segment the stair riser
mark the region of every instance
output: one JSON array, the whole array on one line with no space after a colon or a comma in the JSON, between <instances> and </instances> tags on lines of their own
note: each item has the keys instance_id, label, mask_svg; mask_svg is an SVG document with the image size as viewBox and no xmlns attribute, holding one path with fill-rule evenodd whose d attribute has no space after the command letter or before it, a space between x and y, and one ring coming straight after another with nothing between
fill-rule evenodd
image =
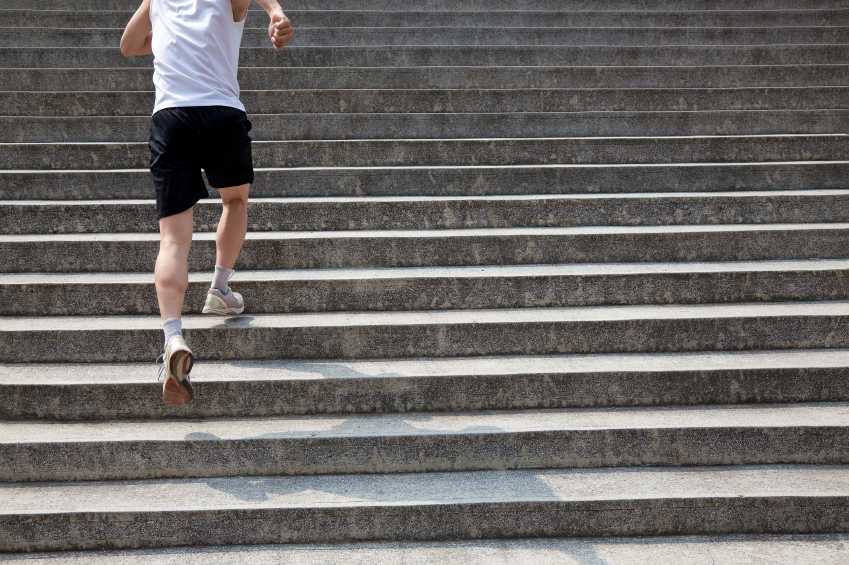
<instances>
[{"instance_id":1,"label":"stair riser","mask_svg":"<svg viewBox=\"0 0 849 565\"><path fill-rule=\"evenodd\" d=\"M458 168L322 169L292 169L256 170L251 197L320 196L484 196L488 195L659 192L691 192L785 190L804 190L828 188L849 189L849 163L803 163L736 165L576 166L497 168L493 167ZM131 171L0 172L0 200L151 199L154 194L150 172L143 169ZM213 198L219 193L214 189L210 189Z\"/></svg>"},{"instance_id":2,"label":"stair riser","mask_svg":"<svg viewBox=\"0 0 849 565\"><path fill-rule=\"evenodd\" d=\"M430 27L437 29L452 26L478 27L487 26L515 28L532 27L754 27L772 28L784 26L849 26L849 10L792 10L770 11L740 10L698 12L674 11L558 11L516 10L514 5L512 10L459 11L454 12L347 10L285 10L298 35L313 27ZM133 14L133 10L103 12L57 11L48 12L20 9L0 13L4 26L11 28L53 28L53 33L62 28L124 28ZM252 28L266 30L269 20L262 10L249 10L245 26L246 32Z\"/></svg>"},{"instance_id":3,"label":"stair riser","mask_svg":"<svg viewBox=\"0 0 849 565\"><path fill-rule=\"evenodd\" d=\"M384 311L553 307L637 304L683 304L847 300L849 296L845 282L845 271L753 272L752 273L670 274L479 278L361 279L334 281L237 281L232 284L245 298L251 312L278 313L351 311ZM160 314L153 284L18 284L1 286L5 298L0 305L0 315L21 316L86 315L133 315ZM184 304L184 314L200 314L210 283L190 283ZM92 305L91 296L97 296L97 303Z\"/></svg>"},{"instance_id":4,"label":"stair riser","mask_svg":"<svg viewBox=\"0 0 849 565\"><path fill-rule=\"evenodd\" d=\"M849 498L830 496L800 497L690 498L594 501L524 501L520 502L392 505L391 499L387 504L322 508L204 510L147 512L141 511L7 515L0 517L0 551L49 551L79 549L119 549L197 545L344 542L368 540L405 540L615 536L747 533L833 533L849 531Z\"/></svg>"},{"instance_id":5,"label":"stair riser","mask_svg":"<svg viewBox=\"0 0 849 565\"><path fill-rule=\"evenodd\" d=\"M423 66L628 66L759 65L844 64L849 56L849 45L781 45L777 46L590 46L583 47L563 46L523 46L507 47L444 46L422 47L394 46L390 49L382 47L288 47L276 53L272 48L243 48L240 52L240 66L250 67ZM117 48L68 48L61 50L50 48L0 48L0 66L10 68L94 68L111 67L152 68L152 56L124 57Z\"/></svg>"},{"instance_id":6,"label":"stair riser","mask_svg":"<svg viewBox=\"0 0 849 565\"><path fill-rule=\"evenodd\" d=\"M343 268L367 268L571 263L692 261L738 261L810 259L843 259L849 257L845 229L805 229L782 231L735 231L731 230L696 232L582 234L470 235L427 237L422 233L407 236L294 238L247 239L239 257L237 268L242 270ZM0 269L7 273L52 272L148 272L152 270L160 244L155 235L142 240L84 240L0 241ZM215 260L215 242L210 240L193 241L188 267L193 271L207 271Z\"/></svg>"},{"instance_id":7,"label":"stair riser","mask_svg":"<svg viewBox=\"0 0 849 565\"><path fill-rule=\"evenodd\" d=\"M298 141L253 142L252 153L254 167L428 166L595 164L772 162L781 161L843 161L849 153L849 135L827 136L734 137L704 136L683 140L674 137L505 139ZM0 169L11 170L34 169L139 169L149 167L150 154L147 142L122 143L0 144Z\"/></svg>"},{"instance_id":8,"label":"stair riser","mask_svg":"<svg viewBox=\"0 0 849 565\"><path fill-rule=\"evenodd\" d=\"M685 112L637 112L436 114L302 114L250 115L253 125L250 136L257 141L308 140L411 139L457 139L461 138L639 136L819 134L849 132L849 110L758 110L753 111ZM150 118L146 116L129 117L0 117L0 143L107 142L140 142L149 139Z\"/></svg>"},{"instance_id":9,"label":"stair riser","mask_svg":"<svg viewBox=\"0 0 849 565\"><path fill-rule=\"evenodd\" d=\"M842 316L784 316L780 317L667 319L609 321L488 323L465 324L437 323L425 325L296 327L292 328L250 328L225 324L213 329L183 329L184 333L198 359L205 360L377 358L467 356L518 354L533 355L575 353L626 353L845 348L849 346L849 319ZM70 331L5 331L0 346L0 362L19 363L50 362L122 362L152 360L162 353L162 330L139 329Z\"/></svg>"},{"instance_id":10,"label":"stair riser","mask_svg":"<svg viewBox=\"0 0 849 565\"><path fill-rule=\"evenodd\" d=\"M733 65L705 66L697 69L672 67L583 67L579 66L545 67L516 67L492 66L488 68L466 67L349 68L344 66L333 68L261 68L243 67L238 71L241 90L353 89L470 89L575 88L727 88L750 87L807 87L819 85L845 85L849 80L849 64L813 64L800 67L793 65ZM39 91L62 92L87 91L151 91L151 68L100 69L16 69L0 68L0 91ZM286 93L281 91L280 96L285 99Z\"/></svg>"},{"instance_id":11,"label":"stair riser","mask_svg":"<svg viewBox=\"0 0 849 565\"><path fill-rule=\"evenodd\" d=\"M342 201L250 201L248 209L248 229L253 232L274 231L386 230L538 227L704 225L795 223L839 223L849 218L849 195L845 191L834 195L824 193L741 197L686 197L575 199L487 200ZM152 216L156 203L149 201L141 204L102 203L88 204L0 204L0 217L5 218L0 233L11 234L122 233L158 233L160 227ZM196 232L216 232L222 208L219 202L210 199L199 202L194 208L194 228Z\"/></svg>"},{"instance_id":12,"label":"stair riser","mask_svg":"<svg viewBox=\"0 0 849 565\"><path fill-rule=\"evenodd\" d=\"M146 383L108 383L69 385L0 385L0 418L7 420L49 419L67 420L146 419L309 415L319 414L390 413L563 408L813 402L849 402L849 370L843 368L702 370L687 371L518 374L503 375L316 379L292 380L194 381L195 397L190 404L170 408L161 402L160 386L153 382L154 371L151 367L151 381ZM199 363L196 374L203 374L203 364Z\"/></svg>"},{"instance_id":13,"label":"stair riser","mask_svg":"<svg viewBox=\"0 0 849 565\"><path fill-rule=\"evenodd\" d=\"M5 461L0 480L9 482L28 481L128 480L162 478L195 478L239 476L433 472L523 469L706 465L783 464L849 464L849 428L824 427L673 428L581 430L508 433L467 433L463 434L321 438L219 440L210 437L193 439L190 432L184 441L73 442L0 444L0 456ZM178 431L175 441L185 435Z\"/></svg>"},{"instance_id":14,"label":"stair riser","mask_svg":"<svg viewBox=\"0 0 849 565\"><path fill-rule=\"evenodd\" d=\"M755 27L733 28L712 27L686 28L605 27L595 28L572 28L458 27L457 22L444 27L413 27L403 28L357 27L297 28L289 47L336 46L479 46L554 45L575 46L598 45L650 46L671 45L758 45L819 44L843 44L849 40L849 28L833 26L825 27ZM0 28L0 45L7 47L115 48L119 45L123 30L123 25L110 29L51 29L47 35L44 28ZM269 47L268 29L249 29L244 32L241 47ZM759 22L750 21L748 25L761 26Z\"/></svg>"},{"instance_id":15,"label":"stair riser","mask_svg":"<svg viewBox=\"0 0 849 565\"><path fill-rule=\"evenodd\" d=\"M577 0L525 0L522 4L523 10L572 11L584 10L651 11L665 11L678 12L686 10L741 10L740 2L736 0ZM516 3L510 0L400 0L391 0L382 2L380 9L394 11L516 11ZM49 0L39 4L39 9L76 10L113 10L132 11L138 8L138 3L133 0ZM746 5L744 9L759 10L832 10L846 7L840 0L757 0ZM296 0L287 5L290 10L339 10L339 0ZM0 9L32 9L32 3L26 0L1 0ZM376 8L373 3L361 0L345 3L345 10L366 11Z\"/></svg>"},{"instance_id":16,"label":"stair riser","mask_svg":"<svg viewBox=\"0 0 849 565\"><path fill-rule=\"evenodd\" d=\"M249 114L342 113L443 113L480 112L495 113L518 112L680 111L733 110L794 110L849 109L849 87L812 87L808 88L687 89L556 89L535 90L525 89L503 90L329 90L241 91L240 98ZM0 112L8 116L148 116L154 107L154 92L74 92L64 93L8 92L0 96L3 102Z\"/></svg>"}]
</instances>

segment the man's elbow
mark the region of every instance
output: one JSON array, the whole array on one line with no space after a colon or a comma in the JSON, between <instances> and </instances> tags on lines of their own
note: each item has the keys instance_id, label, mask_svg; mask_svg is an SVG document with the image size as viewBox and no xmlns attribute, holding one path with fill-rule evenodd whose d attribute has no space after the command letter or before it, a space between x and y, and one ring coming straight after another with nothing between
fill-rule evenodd
<instances>
[{"instance_id":1,"label":"man's elbow","mask_svg":"<svg viewBox=\"0 0 849 565\"><path fill-rule=\"evenodd\" d=\"M144 41L141 46L136 42L132 41L132 39L125 36L122 36L120 43L120 49L122 54L126 57L135 56L144 54Z\"/></svg>"},{"instance_id":2,"label":"man's elbow","mask_svg":"<svg viewBox=\"0 0 849 565\"><path fill-rule=\"evenodd\" d=\"M120 49L122 54L126 57L132 56L133 54L128 41L127 42L123 36L120 43Z\"/></svg>"}]
</instances>

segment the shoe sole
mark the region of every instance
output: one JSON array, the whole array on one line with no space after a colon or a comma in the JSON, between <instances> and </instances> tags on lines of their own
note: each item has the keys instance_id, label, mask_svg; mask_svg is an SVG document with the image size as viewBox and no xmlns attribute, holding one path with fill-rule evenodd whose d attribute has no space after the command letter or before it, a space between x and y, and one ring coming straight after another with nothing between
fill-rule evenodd
<instances>
[{"instance_id":1,"label":"shoe sole","mask_svg":"<svg viewBox=\"0 0 849 565\"><path fill-rule=\"evenodd\" d=\"M170 371L173 376L169 376L163 388L163 400L166 405L172 406L186 404L192 400L194 392L188 377L193 365L194 358L192 352L182 351L178 351L172 356Z\"/></svg>"},{"instance_id":2,"label":"shoe sole","mask_svg":"<svg viewBox=\"0 0 849 565\"><path fill-rule=\"evenodd\" d=\"M243 307L236 309L231 308L223 309L212 308L208 307L204 307L202 313L205 314L224 316L228 315L241 314L244 310L244 305Z\"/></svg>"}]
</instances>

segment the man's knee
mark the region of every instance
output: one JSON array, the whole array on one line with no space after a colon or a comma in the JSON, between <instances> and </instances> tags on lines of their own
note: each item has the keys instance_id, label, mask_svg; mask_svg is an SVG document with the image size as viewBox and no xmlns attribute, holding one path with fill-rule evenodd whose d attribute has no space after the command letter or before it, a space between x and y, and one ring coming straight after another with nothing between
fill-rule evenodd
<instances>
[{"instance_id":1,"label":"man's knee","mask_svg":"<svg viewBox=\"0 0 849 565\"><path fill-rule=\"evenodd\" d=\"M243 208L247 206L248 197L250 185L246 184L241 186L228 188L224 189L220 189L220 192L223 205L228 208L233 209Z\"/></svg>"},{"instance_id":2,"label":"man's knee","mask_svg":"<svg viewBox=\"0 0 849 565\"><path fill-rule=\"evenodd\" d=\"M229 209L237 209L246 208L248 199L247 194L243 195L239 194L237 195L233 195L226 198L222 198L222 202L224 206Z\"/></svg>"}]
</instances>

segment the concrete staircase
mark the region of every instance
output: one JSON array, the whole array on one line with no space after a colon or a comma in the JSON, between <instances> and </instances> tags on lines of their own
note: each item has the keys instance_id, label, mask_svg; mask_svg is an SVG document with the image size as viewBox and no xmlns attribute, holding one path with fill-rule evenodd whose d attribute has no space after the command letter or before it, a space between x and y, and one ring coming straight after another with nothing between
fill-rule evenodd
<instances>
[{"instance_id":1,"label":"concrete staircase","mask_svg":"<svg viewBox=\"0 0 849 565\"><path fill-rule=\"evenodd\" d=\"M246 315L225 319L198 316L210 276L219 203L198 204L184 332L198 357L193 403L166 409L155 375L161 335L151 272L158 245L146 140L152 100L151 57L124 59L116 44L136 4L130 0L46 0L0 0L0 336L0 552L68 551L32 559L60 563L494 563L736 563L744 555L771 563L837 563L849 560L849 2L845 0L601 0L294 0L284 7L295 25L294 43L278 54L266 45L264 13L250 11L242 49L241 96L252 116L256 177L248 238L232 285L246 297Z\"/></svg>"}]
</instances>

